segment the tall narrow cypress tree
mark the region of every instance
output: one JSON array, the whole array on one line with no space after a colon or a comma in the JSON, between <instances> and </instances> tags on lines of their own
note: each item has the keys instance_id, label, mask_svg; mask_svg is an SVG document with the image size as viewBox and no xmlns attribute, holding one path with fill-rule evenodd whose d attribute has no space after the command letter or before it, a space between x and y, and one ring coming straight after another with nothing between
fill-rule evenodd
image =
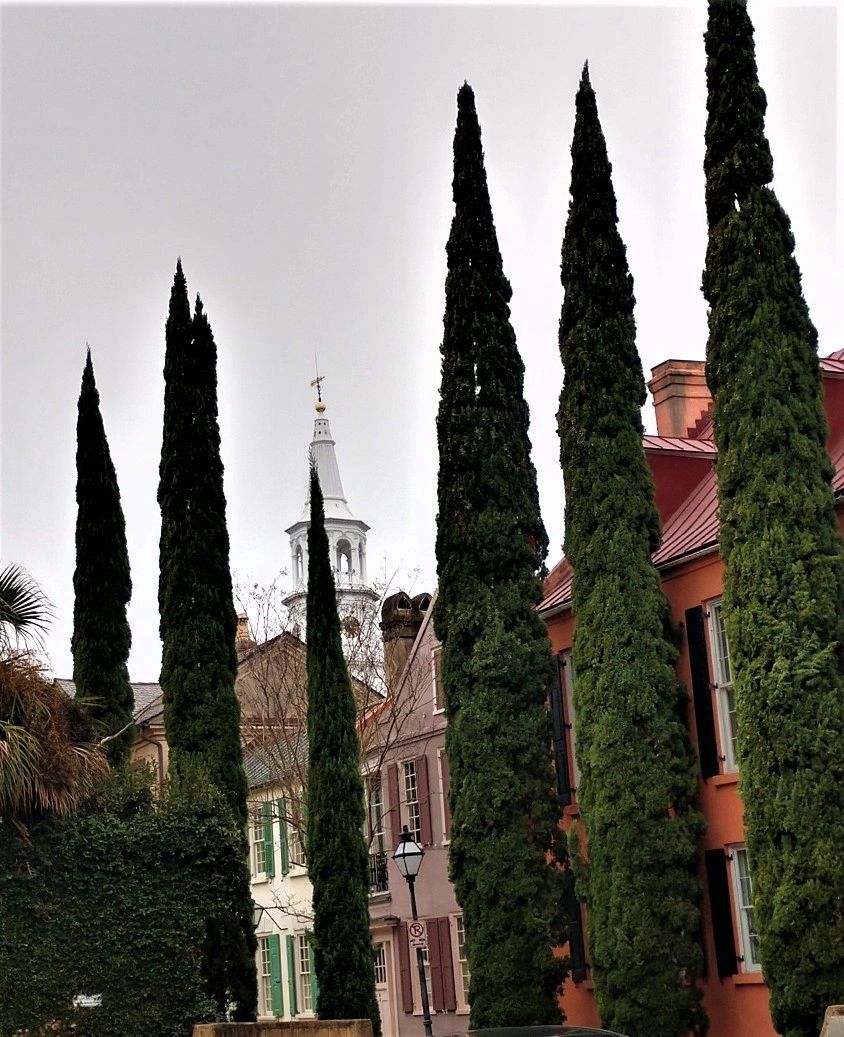
<instances>
[{"instance_id":1,"label":"tall narrow cypress tree","mask_svg":"<svg viewBox=\"0 0 844 1037\"><path fill-rule=\"evenodd\" d=\"M647 393L635 339L633 283L621 238L606 146L586 66L577 95L572 157L571 200L562 251L561 280L566 293L560 323L560 348L566 372L558 416L566 494L565 551L574 569L573 608L577 621L573 649L576 738L581 777L577 795L588 838L588 864L584 880L596 1000L605 1026L653 1037L679 1037L706 1029L696 980L702 973L696 843L704 825L695 805L696 777L693 753L684 720L684 694L675 672L677 653L669 634L669 607L650 557L661 536L653 483L642 445L641 409Z\"/></svg>"},{"instance_id":2,"label":"tall narrow cypress tree","mask_svg":"<svg viewBox=\"0 0 844 1037\"><path fill-rule=\"evenodd\" d=\"M237 824L245 831L247 816L247 784L242 759L239 704L234 689L236 666L235 638L236 620L233 603L217 408L216 345L199 297L192 319L181 262L177 262L166 329L164 429L158 497L162 515L159 592L160 628L163 644L161 679L170 762L176 773L198 763L223 796ZM236 1002L236 1019L254 1019L257 995L254 955L256 943L251 920L251 897L246 873L244 836L244 900L242 916L237 922L212 920L209 926L209 982L221 1007L229 1000Z\"/></svg>"},{"instance_id":3,"label":"tall narrow cypress tree","mask_svg":"<svg viewBox=\"0 0 844 1037\"><path fill-rule=\"evenodd\" d=\"M547 547L528 436L528 410L523 397L523 366L509 319L510 284L504 276L488 193L479 126L472 89L466 83L459 91L454 153L454 217L449 240L438 431L439 455L437 554L439 590L434 620L443 648L442 674L449 724L447 731L452 817L450 869L465 922L472 1028L560 1022L558 992L566 964L552 956L551 946L563 942L561 871L547 863L547 851L565 852L558 842L558 816L552 788L551 733L545 698L552 671L548 634L535 608L541 596L540 572Z\"/></svg>"},{"instance_id":4,"label":"tall narrow cypress tree","mask_svg":"<svg viewBox=\"0 0 844 1037\"><path fill-rule=\"evenodd\" d=\"M127 762L134 735L132 720L134 699L126 668L132 639L126 613L131 594L131 579L120 493L101 415L91 356L88 349L78 404L77 435L77 481L76 566L74 574L74 627L71 645L74 660L73 677L78 698L90 701L89 711L114 738L107 743L106 751L112 764L119 765Z\"/></svg>"},{"instance_id":5,"label":"tall narrow cypress tree","mask_svg":"<svg viewBox=\"0 0 844 1037\"><path fill-rule=\"evenodd\" d=\"M713 395L722 551L725 567L724 612L734 678L739 771L761 964L770 989L773 1024L787 1037L808 1037L818 1032L825 1006L840 999L844 984L844 798L844 559L835 521L816 337L802 293L789 221L769 185L773 168L764 131L765 96L758 82L751 23L743 0L712 1L706 38L708 98L706 171L709 232L704 291L710 305L707 377Z\"/></svg>"},{"instance_id":6,"label":"tall narrow cypress tree","mask_svg":"<svg viewBox=\"0 0 844 1037\"><path fill-rule=\"evenodd\" d=\"M308 867L313 890L314 965L318 982L317 1015L322 1019L370 1018L375 1036L380 1037L380 1017L375 992L374 958L369 929L368 855L363 836L365 813L355 702L342 647L334 581L326 532L323 498L316 469L312 463L310 478L310 524L308 532L307 663L309 760L307 837Z\"/></svg>"}]
</instances>

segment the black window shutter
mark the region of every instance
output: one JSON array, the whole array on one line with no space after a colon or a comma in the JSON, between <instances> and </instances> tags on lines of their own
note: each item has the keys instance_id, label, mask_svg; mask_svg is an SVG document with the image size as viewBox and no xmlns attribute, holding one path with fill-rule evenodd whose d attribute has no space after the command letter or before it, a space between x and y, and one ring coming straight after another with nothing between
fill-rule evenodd
<instances>
[{"instance_id":1,"label":"black window shutter","mask_svg":"<svg viewBox=\"0 0 844 1037\"><path fill-rule=\"evenodd\" d=\"M570 973L573 982L583 982L587 977L587 966L586 962L581 905L576 896L574 874L569 870L564 873L565 902L569 921L568 927L569 941Z\"/></svg>"},{"instance_id":2,"label":"black window shutter","mask_svg":"<svg viewBox=\"0 0 844 1037\"><path fill-rule=\"evenodd\" d=\"M737 963L732 908L730 898L727 871L727 858L723 849L705 850L705 865L713 930L717 970L720 977L731 976L737 972Z\"/></svg>"},{"instance_id":3,"label":"black window shutter","mask_svg":"<svg viewBox=\"0 0 844 1037\"><path fill-rule=\"evenodd\" d=\"M549 690L549 699L551 708L553 727L553 750L558 804L569 805L572 799L572 792L569 771L569 764L562 690L563 670L563 659L557 656L554 661L554 675Z\"/></svg>"},{"instance_id":4,"label":"black window shutter","mask_svg":"<svg viewBox=\"0 0 844 1037\"><path fill-rule=\"evenodd\" d=\"M700 765L702 776L707 778L719 772L719 759L716 739L709 666L704 629L703 607L697 606L686 610L685 615L686 641L688 646Z\"/></svg>"}]
</instances>

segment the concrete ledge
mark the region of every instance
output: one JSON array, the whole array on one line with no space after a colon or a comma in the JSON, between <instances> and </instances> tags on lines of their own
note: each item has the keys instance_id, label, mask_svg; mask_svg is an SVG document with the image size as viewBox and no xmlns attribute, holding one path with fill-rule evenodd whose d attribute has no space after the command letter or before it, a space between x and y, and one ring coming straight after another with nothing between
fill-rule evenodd
<instances>
[{"instance_id":1,"label":"concrete ledge","mask_svg":"<svg viewBox=\"0 0 844 1037\"><path fill-rule=\"evenodd\" d=\"M196 1024L193 1029L193 1037L373 1037L372 1024L370 1020L322 1020L308 1019L287 1021L270 1020L253 1023L218 1023Z\"/></svg>"},{"instance_id":2,"label":"concrete ledge","mask_svg":"<svg viewBox=\"0 0 844 1037\"><path fill-rule=\"evenodd\" d=\"M844 1037L844 1005L829 1006L826 1011L823 1027L821 1033L821 1037Z\"/></svg>"}]
</instances>

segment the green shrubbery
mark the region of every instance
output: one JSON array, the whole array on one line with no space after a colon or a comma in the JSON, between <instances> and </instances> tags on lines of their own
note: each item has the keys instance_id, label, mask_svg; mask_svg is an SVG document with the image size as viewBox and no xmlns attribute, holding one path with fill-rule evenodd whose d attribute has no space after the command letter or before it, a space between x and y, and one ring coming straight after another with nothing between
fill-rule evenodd
<instances>
[{"instance_id":1,"label":"green shrubbery","mask_svg":"<svg viewBox=\"0 0 844 1037\"><path fill-rule=\"evenodd\" d=\"M112 777L70 820L33 825L26 841L9 829L0 843L0 1037L72 1032L83 1037L175 1037L189 1034L193 1021L214 1018L214 1006L201 970L208 918L229 916L248 894L248 877L242 858L242 837L216 793L198 772L169 783L154 797L149 774ZM100 1008L73 1007L74 998L79 994L102 995Z\"/></svg>"}]
</instances>

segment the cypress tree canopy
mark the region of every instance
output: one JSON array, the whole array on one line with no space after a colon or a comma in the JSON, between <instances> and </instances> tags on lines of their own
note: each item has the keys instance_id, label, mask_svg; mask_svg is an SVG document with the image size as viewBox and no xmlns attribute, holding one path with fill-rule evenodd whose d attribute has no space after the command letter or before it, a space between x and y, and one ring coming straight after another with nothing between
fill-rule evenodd
<instances>
[{"instance_id":1,"label":"cypress tree canopy","mask_svg":"<svg viewBox=\"0 0 844 1037\"><path fill-rule=\"evenodd\" d=\"M709 209L710 221L704 291L710 304L707 379L713 393L722 552L726 567L724 610L734 682L738 762L761 963L770 989L772 1022L785 1037L815 1037L826 1005L838 1001L844 986L844 803L840 794L844 783L844 563L834 513L816 337L802 293L789 221L770 186L771 162L739 164L733 156L764 154L764 97L758 85L751 24L741 0L711 2L706 38L709 122L707 138L724 142L707 153L707 194L722 201ZM731 97L725 97L723 83L731 84Z\"/></svg>"},{"instance_id":2,"label":"cypress tree canopy","mask_svg":"<svg viewBox=\"0 0 844 1037\"><path fill-rule=\"evenodd\" d=\"M548 542L539 512L535 472L530 457L527 408L523 396L523 366L509 319L510 285L504 276L487 188L480 131L471 88L465 83L459 92L454 151L454 217L449 240L438 431L439 454L437 554L439 590L434 620L443 648L442 677L449 720L446 742L449 757L452 818L450 868L465 922L472 1027L559 1022L558 990L565 964L551 955L551 946L563 942L561 872L547 863L546 852L557 844L557 812L552 790L551 731L545 701L551 674L550 644L535 607L541 596L540 574Z\"/></svg>"},{"instance_id":3,"label":"cypress tree canopy","mask_svg":"<svg viewBox=\"0 0 844 1037\"><path fill-rule=\"evenodd\" d=\"M179 263L175 276L166 331L164 442L162 452L159 498L162 513L161 562L159 593L163 647L161 682L164 695L165 725L174 767L188 757L201 763L226 797L240 824L246 824L246 778L243 770L239 727L240 707L233 688L236 669L235 635L236 623L232 595L216 393L216 345L199 297L191 321L185 279Z\"/></svg>"},{"instance_id":4,"label":"cypress tree canopy","mask_svg":"<svg viewBox=\"0 0 844 1037\"><path fill-rule=\"evenodd\" d=\"M635 343L633 284L620 234L611 171L595 98L585 66L577 96L572 156L571 201L562 252L561 278L565 293L560 325L560 346L566 374L558 416L566 494L566 553L574 569L573 608L577 621L573 649L576 740L581 776L577 794L588 839L588 865L577 885L589 905L588 928L596 998L604 1026L650 1037L684 1037L707 1028L695 981L703 972L695 843L704 826L695 806L696 775L689 737L683 720L684 694L675 674L677 652L669 638L669 608L650 557L660 538L652 479L642 445L641 407L645 399L645 382Z\"/></svg>"},{"instance_id":5,"label":"cypress tree canopy","mask_svg":"<svg viewBox=\"0 0 844 1037\"><path fill-rule=\"evenodd\" d=\"M342 647L334 581L325 526L324 503L316 468L312 463L310 478L311 519L308 532L307 655L309 760L307 834L308 868L313 890L314 963L318 982L317 1015L322 1019L370 1018L375 1036L380 1037L380 1016L375 994L374 960L369 931L369 898L368 855L363 836L365 812L356 721L356 708Z\"/></svg>"},{"instance_id":6,"label":"cypress tree canopy","mask_svg":"<svg viewBox=\"0 0 844 1037\"><path fill-rule=\"evenodd\" d=\"M134 699L126 667L132 639L125 611L131 596L131 580L120 494L101 415L91 356L88 349L78 404L77 435L77 482L76 565L74 575L74 627L71 645L74 660L73 677L77 694L108 735L117 736L106 744L107 755L113 764L126 763L134 736L132 717Z\"/></svg>"},{"instance_id":7,"label":"cypress tree canopy","mask_svg":"<svg viewBox=\"0 0 844 1037\"><path fill-rule=\"evenodd\" d=\"M236 619L233 605L217 407L216 344L199 296L191 319L185 278L179 261L171 293L166 333L164 428L158 497L162 515L159 590L160 628L163 644L161 679L165 726L170 752L170 765L180 774L199 766L223 795L241 830L247 821L247 786L240 740L240 709L234 688L236 669L235 635ZM246 881L240 919L209 919L205 972L221 1012L234 1001L236 1020L254 1019L257 994L254 954L256 945L251 916L251 895Z\"/></svg>"}]
</instances>

